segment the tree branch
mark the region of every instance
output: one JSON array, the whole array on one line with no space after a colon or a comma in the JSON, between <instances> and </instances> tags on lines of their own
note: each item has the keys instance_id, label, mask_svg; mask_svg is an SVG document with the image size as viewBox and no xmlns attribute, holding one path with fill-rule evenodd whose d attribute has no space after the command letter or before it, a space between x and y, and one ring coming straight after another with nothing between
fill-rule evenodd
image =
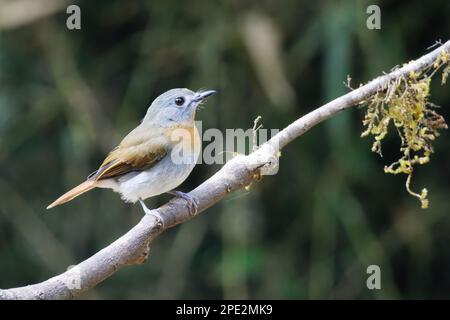
<instances>
[{"instance_id":1,"label":"tree branch","mask_svg":"<svg viewBox=\"0 0 450 320\"><path fill-rule=\"evenodd\" d=\"M246 156L242 155L237 156L225 164L222 169L191 192L190 195L198 199L198 213L202 212L222 199L227 195L248 185L256 178L271 168L278 165L278 152L289 143L303 134L316 125L345 109L358 104L377 91L385 87L393 80L402 76L406 76L412 71L418 72L432 66L435 61L443 50L450 52L450 40L441 46L417 60L409 63L403 67L379 77L360 87L330 102L300 118L281 131L257 150ZM149 254L149 244L160 234L167 229L179 224L183 223L192 218L184 200L176 198L157 209L163 219L163 225L159 225L154 217L146 214L137 225L117 240L91 257L63 273L40 283L18 288L0 290L0 299L67 299L76 297L81 293L92 288L124 267L145 262Z\"/></svg>"}]
</instances>

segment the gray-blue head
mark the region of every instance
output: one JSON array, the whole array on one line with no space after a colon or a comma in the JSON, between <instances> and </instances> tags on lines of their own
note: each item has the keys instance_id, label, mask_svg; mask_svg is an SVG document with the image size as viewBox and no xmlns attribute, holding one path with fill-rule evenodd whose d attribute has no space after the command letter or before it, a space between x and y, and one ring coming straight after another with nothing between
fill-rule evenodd
<instances>
[{"instance_id":1,"label":"gray-blue head","mask_svg":"<svg viewBox=\"0 0 450 320\"><path fill-rule=\"evenodd\" d=\"M172 89L162 94L155 99L149 108L143 121L145 122L149 121L161 125L177 123L182 123L194 120L196 110L199 104L207 97L217 92L213 90L202 90L195 92L185 88L175 88L177 89Z\"/></svg>"}]
</instances>

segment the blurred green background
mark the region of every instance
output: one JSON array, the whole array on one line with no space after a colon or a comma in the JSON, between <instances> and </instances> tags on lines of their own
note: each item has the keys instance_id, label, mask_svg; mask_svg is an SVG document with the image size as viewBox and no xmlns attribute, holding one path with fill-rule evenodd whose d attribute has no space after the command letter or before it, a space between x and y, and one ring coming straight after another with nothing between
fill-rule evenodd
<instances>
[{"instance_id":1,"label":"blurred green background","mask_svg":"<svg viewBox=\"0 0 450 320\"><path fill-rule=\"evenodd\" d=\"M91 256L130 229L142 217L142 208L123 203L115 192L95 190L47 213L45 207L63 192L79 183L99 165L105 154L139 123L152 99L173 87L213 88L219 91L197 115L204 128L249 128L260 114L265 128L281 128L316 107L349 91L343 83L350 74L355 87L398 65L423 55L436 40L450 39L449 1L124 1L1 0L0 5L0 288L14 287L42 281ZM152 244L148 263L126 268L81 297L89 299L124 298L262 298L288 299L339 298L450 298L450 165L449 133L445 131L436 143L431 163L416 170L412 184L414 191L426 186L430 192L430 209L421 211L419 201L406 193L404 176L385 175L383 167L399 157L399 139L393 130L384 145L384 159L370 151L371 139L360 139L364 110L354 108L316 127L283 151L279 173L225 199L190 222L167 231ZM450 120L450 90L436 77L432 85L432 98L446 118ZM216 172L220 165L198 165L180 190L188 191ZM82 30L66 29L66 6L71 3L81 6ZM372 264L380 265L382 290L366 289L366 267ZM382 13L381 30L366 29L367 5L378 4ZM165 195L146 201L153 208L170 199Z\"/></svg>"}]
</instances>

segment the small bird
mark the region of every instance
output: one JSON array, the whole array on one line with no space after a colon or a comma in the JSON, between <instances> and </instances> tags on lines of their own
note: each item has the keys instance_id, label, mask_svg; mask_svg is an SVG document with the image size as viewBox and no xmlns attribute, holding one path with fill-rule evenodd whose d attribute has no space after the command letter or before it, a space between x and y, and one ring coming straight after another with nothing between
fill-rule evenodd
<instances>
[{"instance_id":1,"label":"small bird","mask_svg":"<svg viewBox=\"0 0 450 320\"><path fill-rule=\"evenodd\" d=\"M185 88L178 88L167 91L155 99L148 109L146 114L140 125L130 132L109 154L97 170L88 176L87 180L69 191L50 204L47 209L63 204L94 188L108 188L120 194L122 199L126 202L135 203L139 201L145 213L154 215L158 219L162 220L159 214L147 208L144 202L147 198L168 192L187 201L190 211L197 212L197 202L189 194L174 190L189 176L197 161L201 151L201 140L194 121L197 108L205 98L215 93L215 90L203 90L195 92Z\"/></svg>"}]
</instances>

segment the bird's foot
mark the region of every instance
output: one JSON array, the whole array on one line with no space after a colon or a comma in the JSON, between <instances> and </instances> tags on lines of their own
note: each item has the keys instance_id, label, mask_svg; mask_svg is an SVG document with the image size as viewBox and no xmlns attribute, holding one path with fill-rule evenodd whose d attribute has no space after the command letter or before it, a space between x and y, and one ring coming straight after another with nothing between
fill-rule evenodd
<instances>
[{"instance_id":1,"label":"bird's foot","mask_svg":"<svg viewBox=\"0 0 450 320\"><path fill-rule=\"evenodd\" d=\"M198 210L198 200L194 197L187 193L186 193L179 191L170 191L168 193L180 198L184 199L187 203L188 204L189 214L193 216L197 214Z\"/></svg>"},{"instance_id":2,"label":"bird's foot","mask_svg":"<svg viewBox=\"0 0 450 320\"><path fill-rule=\"evenodd\" d=\"M145 214L150 215L156 218L158 226L164 227L163 219L157 209L153 210L149 209L145 204L143 200L139 200L140 203L145 213Z\"/></svg>"}]
</instances>

